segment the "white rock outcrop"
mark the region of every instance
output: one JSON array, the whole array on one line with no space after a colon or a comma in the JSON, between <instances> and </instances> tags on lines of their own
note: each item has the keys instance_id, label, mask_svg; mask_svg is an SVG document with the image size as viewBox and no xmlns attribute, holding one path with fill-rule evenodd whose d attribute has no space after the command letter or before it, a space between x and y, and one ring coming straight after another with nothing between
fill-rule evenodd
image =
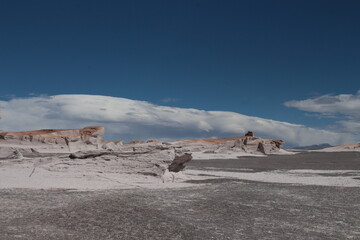
<instances>
[{"instance_id":1,"label":"white rock outcrop","mask_svg":"<svg viewBox=\"0 0 360 240\"><path fill-rule=\"evenodd\" d=\"M34 149L40 152L75 152L81 150L89 150L100 149L102 146L102 142L104 134L104 127L94 126L96 127L86 127L82 129L46 129L33 131L13 132L6 132L4 131L0 132L0 147L9 147L23 149Z\"/></svg>"},{"instance_id":2,"label":"white rock outcrop","mask_svg":"<svg viewBox=\"0 0 360 240\"><path fill-rule=\"evenodd\" d=\"M73 174L77 177L90 175L94 178L106 181L114 181L120 184L116 179L128 176L141 179L141 181L152 181L173 182L182 181L186 178L183 172L187 163L193 159L196 154L204 154L202 159L221 158L235 158L244 154L257 155L266 155L278 152L283 141L258 138L252 134L247 136L221 139L204 139L184 140L172 142L163 142L155 140L145 141L134 141L127 143L120 141L103 141L104 128L96 126L79 129L49 129L20 132L0 132L0 160L7 164L28 163L33 170L29 176L33 176L35 172L41 172L52 175L61 174ZM21 168L21 164L17 166Z\"/></svg>"},{"instance_id":3,"label":"white rock outcrop","mask_svg":"<svg viewBox=\"0 0 360 240\"><path fill-rule=\"evenodd\" d=\"M211 154L238 153L254 154L258 155L261 154L265 155L278 153L279 152L284 141L280 140L264 139L258 137L250 136L239 137L218 139L205 139L183 140L171 143L181 149L186 149L187 152L199 152Z\"/></svg>"}]
</instances>

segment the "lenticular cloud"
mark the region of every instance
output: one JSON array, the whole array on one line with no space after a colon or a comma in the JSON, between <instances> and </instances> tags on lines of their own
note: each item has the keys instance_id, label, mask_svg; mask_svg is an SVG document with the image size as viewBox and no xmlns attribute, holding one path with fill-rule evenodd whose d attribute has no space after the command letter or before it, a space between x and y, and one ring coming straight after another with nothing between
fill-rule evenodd
<instances>
[{"instance_id":1,"label":"lenticular cloud","mask_svg":"<svg viewBox=\"0 0 360 240\"><path fill-rule=\"evenodd\" d=\"M296 100L286 102L284 106L293 107L304 111L313 112L327 114L331 114L349 116L360 120L360 90L355 95L349 94L342 94L333 96L331 95L326 95L315 98L308 99L296 101Z\"/></svg>"},{"instance_id":2,"label":"lenticular cloud","mask_svg":"<svg viewBox=\"0 0 360 240\"><path fill-rule=\"evenodd\" d=\"M152 104L148 102L104 96L90 95L56 95L47 97L16 98L8 101L0 101L0 129L11 131L28 130L50 128L78 128L91 125L100 125L106 127L106 138L111 139L131 140L136 139L158 139L169 140L189 138L204 138L242 135L247 131L254 131L257 136L270 138L283 139L291 145L308 145L326 142L332 144L354 142L353 136L348 134L341 134L329 131L310 128L304 126L243 115L235 112L209 111L161 106Z\"/></svg>"},{"instance_id":3,"label":"lenticular cloud","mask_svg":"<svg viewBox=\"0 0 360 240\"><path fill-rule=\"evenodd\" d=\"M360 90L355 94L343 94L332 96L334 95L325 95L314 98L296 101L296 100L286 102L285 106L296 108L303 111L312 112L318 114L322 117L329 117L336 118L341 120L337 121L337 127L340 131L356 134L360 134Z\"/></svg>"}]
</instances>

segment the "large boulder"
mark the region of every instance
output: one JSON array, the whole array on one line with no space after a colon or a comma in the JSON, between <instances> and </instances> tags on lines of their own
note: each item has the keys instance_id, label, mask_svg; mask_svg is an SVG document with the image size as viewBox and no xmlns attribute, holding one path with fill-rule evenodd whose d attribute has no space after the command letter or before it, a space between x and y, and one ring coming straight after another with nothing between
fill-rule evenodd
<instances>
[{"instance_id":1,"label":"large boulder","mask_svg":"<svg viewBox=\"0 0 360 240\"><path fill-rule=\"evenodd\" d=\"M170 165L169 164L168 170L171 172L177 172L182 171L185 167L185 163L186 163L192 160L192 154L190 153L185 153L181 155L176 155L174 159Z\"/></svg>"}]
</instances>

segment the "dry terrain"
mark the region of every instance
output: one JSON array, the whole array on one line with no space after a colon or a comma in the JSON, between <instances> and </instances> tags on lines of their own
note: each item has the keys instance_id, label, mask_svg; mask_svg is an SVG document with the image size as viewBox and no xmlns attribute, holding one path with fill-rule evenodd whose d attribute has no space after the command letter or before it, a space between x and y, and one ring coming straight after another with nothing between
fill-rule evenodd
<instances>
[{"instance_id":1,"label":"dry terrain","mask_svg":"<svg viewBox=\"0 0 360 240\"><path fill-rule=\"evenodd\" d=\"M43 190L13 188L0 190L0 240L15 239L82 239L86 240L97 239L360 239L360 187L354 183L360 182L360 153L348 152L346 153L303 153L287 156L270 156L261 158L247 157L229 160L193 160L187 168L190 186L186 187L148 189L140 186L129 189L86 191L78 191L62 189ZM259 173L269 177L269 182L265 178L249 181L250 176ZM286 183L288 175L295 175L298 183ZM304 178L317 179L318 182L303 181ZM279 179L273 178L277 174L284 177ZM337 179L342 179L338 185Z\"/></svg>"}]
</instances>

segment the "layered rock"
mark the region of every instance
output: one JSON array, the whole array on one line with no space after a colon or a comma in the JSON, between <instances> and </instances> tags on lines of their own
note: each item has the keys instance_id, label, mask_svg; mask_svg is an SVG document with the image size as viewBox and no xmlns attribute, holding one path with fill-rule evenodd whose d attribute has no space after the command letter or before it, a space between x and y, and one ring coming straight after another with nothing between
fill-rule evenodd
<instances>
[{"instance_id":1,"label":"layered rock","mask_svg":"<svg viewBox=\"0 0 360 240\"><path fill-rule=\"evenodd\" d=\"M166 149L150 148L145 149L145 151L132 152L112 151L94 151L78 152L70 154L69 157L77 162L87 159L91 161L100 162L107 161L108 166L106 172L115 173L138 174L157 177L157 176L161 177L166 171L173 172L178 172L184 170L185 164L192 159L191 153L177 153L174 148L170 147Z\"/></svg>"},{"instance_id":2,"label":"layered rock","mask_svg":"<svg viewBox=\"0 0 360 240\"><path fill-rule=\"evenodd\" d=\"M246 136L229 138L215 139L201 139L185 140L169 143L165 143L155 140L151 140L147 142L137 140L123 144L123 141L103 141L104 131L104 127L86 127L82 129L48 129L32 131L18 132L0 132L0 147L11 147L7 153L14 152L14 147L20 150L20 152L27 154L34 151L30 149L33 149L40 152L71 152L91 150L105 150L129 152L144 151L144 149L162 148L166 149L170 145L176 148L180 148L185 152L211 152L216 153L241 152L259 154L270 154L278 152L284 141L278 140L264 139L254 136L253 132L248 132Z\"/></svg>"},{"instance_id":3,"label":"layered rock","mask_svg":"<svg viewBox=\"0 0 360 240\"><path fill-rule=\"evenodd\" d=\"M96 127L86 127L82 129L46 129L33 131L13 132L0 132L0 145L3 147L13 147L21 149L28 149L32 148L42 152L72 152L89 149L97 149L101 148L104 134L104 127L94 126Z\"/></svg>"},{"instance_id":4,"label":"layered rock","mask_svg":"<svg viewBox=\"0 0 360 240\"><path fill-rule=\"evenodd\" d=\"M183 140L175 142L173 144L183 147L187 147L193 152L216 153L242 152L246 153L255 154L271 154L279 152L284 141L282 140L263 139L255 136L254 137L252 133L247 136L229 138L215 139L203 139Z\"/></svg>"},{"instance_id":5,"label":"layered rock","mask_svg":"<svg viewBox=\"0 0 360 240\"><path fill-rule=\"evenodd\" d=\"M186 163L192 160L193 154L200 153L210 153L214 155L213 158L218 158L222 153L227 159L235 155L228 156L229 153L240 153L234 157L240 156L242 153L255 154L271 154L279 151L283 141L258 138L251 133L246 136L230 138L216 139L200 139L176 141L168 143L152 140L146 142L142 141L133 141L125 144L121 141L103 141L104 131L104 127L87 127L82 129L47 129L34 131L20 132L0 132L0 159L15 159L30 158L41 160L46 153L47 159L54 159L45 164L41 164L43 168L49 171L59 172L64 171L78 171L96 174L98 173L111 174L135 174L148 177L161 177L162 181L173 181L181 175ZM210 159L209 155L205 155L205 159ZM76 168L71 168L68 166L76 166ZM71 153L70 155L62 153Z\"/></svg>"},{"instance_id":6,"label":"layered rock","mask_svg":"<svg viewBox=\"0 0 360 240\"><path fill-rule=\"evenodd\" d=\"M136 140L129 142L123 144L127 145L140 144L146 143L144 141L140 140Z\"/></svg>"},{"instance_id":7,"label":"layered rock","mask_svg":"<svg viewBox=\"0 0 360 240\"><path fill-rule=\"evenodd\" d=\"M185 168L185 162L191 161L191 154L187 153L177 152L174 146L154 140L146 142L142 141L135 141L125 144L121 141L103 141L104 127L88 127L81 129L49 129L21 132L0 132L0 160L22 159L24 156L27 161L31 159L40 159L45 156L53 161L41 165L49 171L60 172L73 170L63 165L71 165L76 164L76 171L91 172L95 172L111 174L115 173L122 174L134 174L157 177L162 177L165 172L179 172ZM72 153L68 157L62 153ZM174 181L174 174L172 174L172 181ZM162 178L164 182L168 178Z\"/></svg>"}]
</instances>

